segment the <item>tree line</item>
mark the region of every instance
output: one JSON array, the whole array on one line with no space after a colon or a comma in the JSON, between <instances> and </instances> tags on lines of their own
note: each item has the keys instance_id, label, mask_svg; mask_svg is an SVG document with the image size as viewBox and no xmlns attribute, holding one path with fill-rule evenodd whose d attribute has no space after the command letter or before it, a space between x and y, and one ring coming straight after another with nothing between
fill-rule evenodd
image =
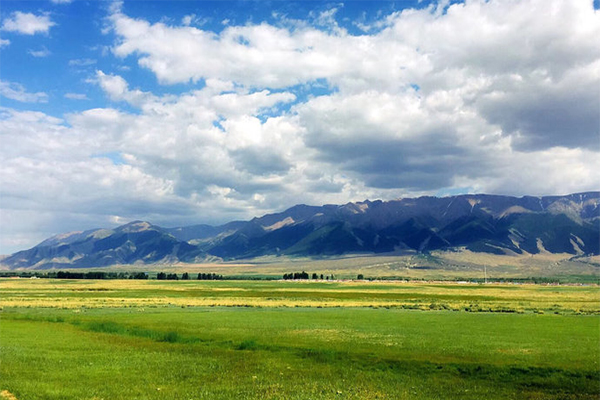
<instances>
[{"instance_id":1,"label":"tree line","mask_svg":"<svg viewBox=\"0 0 600 400\"><path fill-rule=\"evenodd\" d=\"M95 271L85 272L63 271L35 272L24 271L16 272L4 272L0 273L0 277L38 278L61 279L142 279L149 279L148 274L144 272L109 272Z\"/></svg>"},{"instance_id":2,"label":"tree line","mask_svg":"<svg viewBox=\"0 0 600 400\"><path fill-rule=\"evenodd\" d=\"M189 280L191 279L190 275L186 272L181 275L181 279L176 273L169 273L159 272L156 279L159 280ZM196 280L222 280L224 279L223 275L219 275L214 273L198 273Z\"/></svg>"},{"instance_id":3,"label":"tree line","mask_svg":"<svg viewBox=\"0 0 600 400\"><path fill-rule=\"evenodd\" d=\"M34 272L26 271L4 271L0 273L0 277L9 278L13 277L24 278L68 279L94 279L98 280L117 279L131 279L146 280L151 278L147 272L113 272L93 271L87 272L65 271ZM193 278L186 272L180 275L172 273L159 272L155 278L159 280L189 280ZM221 280L225 279L222 275L211 273L198 273L196 280Z\"/></svg>"},{"instance_id":4,"label":"tree line","mask_svg":"<svg viewBox=\"0 0 600 400\"><path fill-rule=\"evenodd\" d=\"M306 280L310 279L317 280L332 280L336 279L333 274L324 276L324 274L313 273L310 276L307 272L304 271L300 272L295 272L282 275L284 280Z\"/></svg>"},{"instance_id":5,"label":"tree line","mask_svg":"<svg viewBox=\"0 0 600 400\"><path fill-rule=\"evenodd\" d=\"M116 273L98 272L93 271L87 272L58 271L56 274L56 279L119 279L119 274ZM121 279L138 279L143 280L148 279L148 275L143 272L139 272L135 273L127 274L128 275L123 274Z\"/></svg>"}]
</instances>

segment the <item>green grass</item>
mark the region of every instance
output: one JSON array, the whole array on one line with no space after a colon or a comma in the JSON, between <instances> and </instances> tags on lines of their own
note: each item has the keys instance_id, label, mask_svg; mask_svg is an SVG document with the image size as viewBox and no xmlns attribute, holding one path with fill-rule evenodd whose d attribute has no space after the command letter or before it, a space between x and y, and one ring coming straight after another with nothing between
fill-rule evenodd
<instances>
[{"instance_id":1,"label":"green grass","mask_svg":"<svg viewBox=\"0 0 600 400\"><path fill-rule=\"evenodd\" d=\"M0 280L0 298L3 307L0 317L0 391L7 390L19 399L406 399L597 399L600 395L600 315L565 312L569 304L598 300L598 287L445 285L353 283L229 282L109 282ZM455 302L475 303L489 307L504 305L515 307L526 301L549 306L516 313L452 311L430 306ZM186 306L193 299L219 300L231 296L242 299L242 304L257 299L268 304L272 296L289 301L289 307L256 306L252 307ZM392 307L346 306L366 299L367 303L374 300L423 302L424 311ZM78 308L34 307L32 302L37 298L62 302L83 301ZM125 300L122 307L96 307L104 299ZM331 308L319 305L328 296L341 303ZM294 307L298 299L315 301L313 307ZM140 306L136 301L164 299L168 302ZM6 306L6 302L24 298L24 307ZM563 312L552 313L553 303Z\"/></svg>"},{"instance_id":2,"label":"green grass","mask_svg":"<svg viewBox=\"0 0 600 400\"><path fill-rule=\"evenodd\" d=\"M600 392L599 379L598 317L521 314L480 314L441 311L431 312L378 309L347 309L166 308L142 312L130 309L96 309L76 314L69 310L7 310L3 313L0 334L2 389L6 389L21 399L107 399L158 398L162 399L201 398L464 398L468 399L541 398L596 398Z\"/></svg>"}]
</instances>

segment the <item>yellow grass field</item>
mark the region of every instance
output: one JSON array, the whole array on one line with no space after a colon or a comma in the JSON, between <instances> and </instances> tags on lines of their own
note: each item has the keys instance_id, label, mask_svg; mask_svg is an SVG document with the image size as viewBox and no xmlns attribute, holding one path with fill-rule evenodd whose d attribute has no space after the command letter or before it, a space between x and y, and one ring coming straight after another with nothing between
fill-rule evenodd
<instances>
[{"instance_id":1,"label":"yellow grass field","mask_svg":"<svg viewBox=\"0 0 600 400\"><path fill-rule=\"evenodd\" d=\"M414 282L316 281L181 281L131 280L68 280L46 279L0 279L0 306L4 308L59 308L79 310L86 308L155 307L245 306L250 307L395 307L433 310L437 309L498 312L539 312L600 314L600 291L597 285L581 286L514 284L481 284L436 282L428 283Z\"/></svg>"}]
</instances>

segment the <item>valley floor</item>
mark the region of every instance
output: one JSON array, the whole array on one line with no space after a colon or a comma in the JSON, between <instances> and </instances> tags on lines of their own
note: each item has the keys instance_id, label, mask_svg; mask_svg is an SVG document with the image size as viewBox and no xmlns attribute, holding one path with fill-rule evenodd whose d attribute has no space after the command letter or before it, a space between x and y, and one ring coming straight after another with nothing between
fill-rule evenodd
<instances>
[{"instance_id":1,"label":"valley floor","mask_svg":"<svg viewBox=\"0 0 600 400\"><path fill-rule=\"evenodd\" d=\"M216 273L227 277L280 279L285 273L304 271L344 279L354 279L360 274L369 279L457 280L482 280L486 277L491 280L502 280L538 278L567 283L600 283L600 256L575 256L571 254L553 254L549 253L512 255L499 255L462 251L435 251L428 254L406 253L389 255L358 254L333 257L310 258L306 257L283 257L268 256L254 259L212 263L148 264L122 265L98 268L72 269L77 272L97 271L112 272L146 272L155 277L157 272L176 273L180 275L185 271L194 276L200 273ZM21 272L37 272L29 269Z\"/></svg>"},{"instance_id":2,"label":"valley floor","mask_svg":"<svg viewBox=\"0 0 600 400\"><path fill-rule=\"evenodd\" d=\"M555 286L345 282L159 281L125 281L0 279L0 398L35 399L438 399L596 399L600 394L600 292L597 286Z\"/></svg>"}]
</instances>

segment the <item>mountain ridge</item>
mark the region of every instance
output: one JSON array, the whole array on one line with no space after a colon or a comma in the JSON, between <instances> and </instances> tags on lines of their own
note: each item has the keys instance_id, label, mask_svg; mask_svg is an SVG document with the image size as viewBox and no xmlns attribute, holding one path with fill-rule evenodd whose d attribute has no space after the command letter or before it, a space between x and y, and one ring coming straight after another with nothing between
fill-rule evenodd
<instances>
[{"instance_id":1,"label":"mountain ridge","mask_svg":"<svg viewBox=\"0 0 600 400\"><path fill-rule=\"evenodd\" d=\"M600 254L600 192L586 192L561 196L521 197L482 194L441 197L426 196L385 201L379 200L317 206L299 204L278 213L268 214L245 221L235 221L216 226L202 224L171 228L164 228L145 221L136 221L111 229L102 228L61 234L50 237L31 249L21 251L4 258L0 263L11 268L62 268L99 267L120 264L159 264L213 260L247 259L267 255L310 256L336 256L351 253L378 254L405 251L426 252L439 249L465 248L472 251L499 254L535 254L542 251L576 254Z\"/></svg>"}]
</instances>

